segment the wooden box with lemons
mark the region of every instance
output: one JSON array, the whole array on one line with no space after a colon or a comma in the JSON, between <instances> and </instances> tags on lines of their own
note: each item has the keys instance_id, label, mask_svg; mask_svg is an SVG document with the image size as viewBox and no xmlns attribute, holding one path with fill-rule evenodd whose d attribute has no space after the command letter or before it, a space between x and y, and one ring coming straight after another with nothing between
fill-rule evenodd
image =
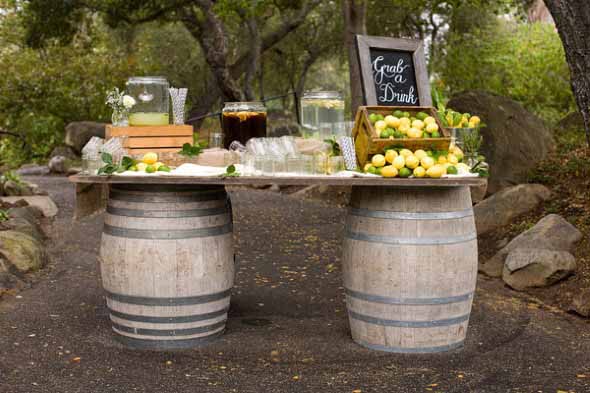
<instances>
[{"instance_id":1,"label":"wooden box with lemons","mask_svg":"<svg viewBox=\"0 0 590 393\"><path fill-rule=\"evenodd\" d=\"M386 147L393 146L400 149L432 151L449 151L451 140L448 131L444 129L433 107L397 107L375 106L360 106L357 112L353 134L357 159L362 168L372 155L383 153Z\"/></svg>"}]
</instances>

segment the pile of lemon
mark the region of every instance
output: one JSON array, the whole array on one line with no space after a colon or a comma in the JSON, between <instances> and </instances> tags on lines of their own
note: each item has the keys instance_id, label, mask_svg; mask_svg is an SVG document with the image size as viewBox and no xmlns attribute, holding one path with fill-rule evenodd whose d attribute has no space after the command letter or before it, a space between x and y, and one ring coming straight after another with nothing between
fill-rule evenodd
<instances>
[{"instance_id":1,"label":"pile of lemon","mask_svg":"<svg viewBox=\"0 0 590 393\"><path fill-rule=\"evenodd\" d=\"M129 168L130 171L134 171L150 173L163 172L170 172L171 168L161 162L158 161L158 155L152 152L148 152L142 157L141 161L137 163Z\"/></svg>"},{"instance_id":2,"label":"pile of lemon","mask_svg":"<svg viewBox=\"0 0 590 393\"><path fill-rule=\"evenodd\" d=\"M434 117L424 112L418 112L412 117L409 112L404 112L397 110L390 115L384 116L380 114L373 113L368 116L375 129L379 138L384 139L392 139L409 138L413 139L422 138L437 138L441 137L438 125Z\"/></svg>"},{"instance_id":3,"label":"pile of lemon","mask_svg":"<svg viewBox=\"0 0 590 393\"><path fill-rule=\"evenodd\" d=\"M463 153L460 148L453 146L445 153L420 150L412 151L408 149L403 149L399 150L391 149L386 150L384 154L377 154L372 157L371 162L366 164L363 172L379 175L383 177L399 177L406 178L412 176L418 178L428 177L431 178L439 178L446 174L461 174L470 173L469 166L461 162L463 158Z\"/></svg>"}]
</instances>

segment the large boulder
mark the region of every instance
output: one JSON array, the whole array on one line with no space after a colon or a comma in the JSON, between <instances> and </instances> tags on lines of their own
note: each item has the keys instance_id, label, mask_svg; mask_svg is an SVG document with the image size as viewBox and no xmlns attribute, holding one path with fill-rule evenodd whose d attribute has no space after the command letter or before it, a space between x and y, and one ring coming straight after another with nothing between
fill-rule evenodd
<instances>
[{"instance_id":1,"label":"large boulder","mask_svg":"<svg viewBox=\"0 0 590 393\"><path fill-rule=\"evenodd\" d=\"M0 197L0 202L5 202L14 204L22 200L26 202L25 206L27 205L36 207L42 212L45 217L53 217L58 214L58 209L56 205L53 201L49 196L39 195L34 196L20 197Z\"/></svg>"},{"instance_id":2,"label":"large boulder","mask_svg":"<svg viewBox=\"0 0 590 393\"><path fill-rule=\"evenodd\" d=\"M571 224L559 215L554 214L550 214L541 219L535 226L517 236L495 255L480 265L479 270L488 275L494 277L501 277L505 261L507 256L513 251L519 248L538 249L573 252L575 244L582 239L582 233Z\"/></svg>"},{"instance_id":3,"label":"large boulder","mask_svg":"<svg viewBox=\"0 0 590 393\"><path fill-rule=\"evenodd\" d=\"M542 249L516 248L507 257L504 265L502 277L504 282L512 288L518 290L525 290L528 288L549 286L572 274L576 268L576 262L574 256L570 253L566 251L558 251Z\"/></svg>"},{"instance_id":4,"label":"large boulder","mask_svg":"<svg viewBox=\"0 0 590 393\"><path fill-rule=\"evenodd\" d=\"M50 170L51 173L62 174L66 173L68 169L67 166L67 161L66 157L62 156L53 156L49 161L48 166Z\"/></svg>"},{"instance_id":5,"label":"large boulder","mask_svg":"<svg viewBox=\"0 0 590 393\"><path fill-rule=\"evenodd\" d=\"M474 208L475 219L478 235L484 234L491 231L511 223L513 219L532 210L542 202L548 200L551 195L550 190L543 185L535 184L523 184L507 188L478 203Z\"/></svg>"},{"instance_id":6,"label":"large boulder","mask_svg":"<svg viewBox=\"0 0 590 393\"><path fill-rule=\"evenodd\" d=\"M526 110L517 102L511 99L486 92L474 90L462 92L452 97L447 106L460 112L466 112L479 115L487 126L482 129L483 143L481 151L490 165L490 175L488 187L488 194L492 194L508 186L521 183L525 180L527 172L531 169L553 149L553 139L552 134L541 119Z\"/></svg>"},{"instance_id":7,"label":"large boulder","mask_svg":"<svg viewBox=\"0 0 590 393\"><path fill-rule=\"evenodd\" d=\"M73 149L72 147L68 146L58 146L53 149L53 150L50 155L50 159L51 158L58 156L62 156L70 160L75 160L79 158L79 157Z\"/></svg>"},{"instance_id":8,"label":"large boulder","mask_svg":"<svg viewBox=\"0 0 590 393\"><path fill-rule=\"evenodd\" d=\"M26 182L19 182L17 181L9 180L4 183L3 188L3 192L6 196L10 197L19 196L30 196L34 195L34 191L30 188Z\"/></svg>"},{"instance_id":9,"label":"large boulder","mask_svg":"<svg viewBox=\"0 0 590 393\"><path fill-rule=\"evenodd\" d=\"M42 166L34 164L26 164L22 166L15 172L19 175L36 176L41 176L49 174L49 168L46 166Z\"/></svg>"},{"instance_id":10,"label":"large boulder","mask_svg":"<svg viewBox=\"0 0 590 393\"><path fill-rule=\"evenodd\" d=\"M42 244L31 236L21 232L10 230L5 231L0 231L0 255L13 268L20 273L25 273L38 270L45 265L46 257Z\"/></svg>"},{"instance_id":11,"label":"large boulder","mask_svg":"<svg viewBox=\"0 0 590 393\"><path fill-rule=\"evenodd\" d=\"M68 124L65 128L66 133L65 138L65 144L73 149L76 153L81 154L82 149L93 136L104 138L105 136L105 124L96 122L86 121L74 122Z\"/></svg>"},{"instance_id":12,"label":"large boulder","mask_svg":"<svg viewBox=\"0 0 590 393\"><path fill-rule=\"evenodd\" d=\"M569 310L574 312L582 316L586 317L590 317L590 288L585 288L580 291L573 297L572 302L569 308Z\"/></svg>"}]
</instances>

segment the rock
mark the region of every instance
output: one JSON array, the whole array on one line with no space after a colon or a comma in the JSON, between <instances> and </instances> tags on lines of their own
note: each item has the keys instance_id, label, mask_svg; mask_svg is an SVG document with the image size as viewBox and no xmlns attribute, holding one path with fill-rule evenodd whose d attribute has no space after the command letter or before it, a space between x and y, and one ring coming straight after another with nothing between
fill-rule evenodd
<instances>
[{"instance_id":1,"label":"rock","mask_svg":"<svg viewBox=\"0 0 590 393\"><path fill-rule=\"evenodd\" d=\"M551 197L551 193L549 189L542 185L536 184L522 184L504 189L475 205L474 212L478 236L512 223L513 219L532 210L542 202L547 200Z\"/></svg>"},{"instance_id":2,"label":"rock","mask_svg":"<svg viewBox=\"0 0 590 393\"><path fill-rule=\"evenodd\" d=\"M41 176L49 174L49 168L46 166L41 166L33 164L26 164L22 166L15 172L19 175L40 176Z\"/></svg>"},{"instance_id":3,"label":"rock","mask_svg":"<svg viewBox=\"0 0 590 393\"><path fill-rule=\"evenodd\" d=\"M548 152L553 149L553 136L541 119L527 111L517 102L511 99L482 91L466 91L453 96L447 106L460 112L466 112L479 115L487 126L482 129L483 143L481 151L490 165L490 175L487 194L493 194L508 186L522 183L526 177L526 172L534 168L537 162L545 158Z\"/></svg>"},{"instance_id":4,"label":"rock","mask_svg":"<svg viewBox=\"0 0 590 393\"><path fill-rule=\"evenodd\" d=\"M509 253L505 262L502 275L503 281L512 288L521 291L533 287L543 287L551 285L563 279L572 274L576 268L576 262L574 256L570 253L566 251L557 251L544 249L530 248L517 248Z\"/></svg>"},{"instance_id":5,"label":"rock","mask_svg":"<svg viewBox=\"0 0 590 393\"><path fill-rule=\"evenodd\" d=\"M582 290L575 295L569 308L569 310L574 312L582 316L586 317L590 317L590 287Z\"/></svg>"},{"instance_id":6,"label":"rock","mask_svg":"<svg viewBox=\"0 0 590 393\"><path fill-rule=\"evenodd\" d=\"M30 235L12 230L0 231L0 253L9 265L14 268L20 273L25 273L37 270L44 266L46 260L46 256L41 243L36 240Z\"/></svg>"},{"instance_id":7,"label":"rock","mask_svg":"<svg viewBox=\"0 0 590 393\"><path fill-rule=\"evenodd\" d=\"M28 205L37 207L43 212L44 217L53 217L58 214L58 209L54 202L49 196L35 195L36 196L18 197L0 197L0 201L4 202L13 203L17 202L19 200L23 200L28 203Z\"/></svg>"},{"instance_id":8,"label":"rock","mask_svg":"<svg viewBox=\"0 0 590 393\"><path fill-rule=\"evenodd\" d=\"M53 150L50 155L50 158L61 156L65 157L67 159L72 160L76 160L80 158L73 149L69 146L58 146L53 149Z\"/></svg>"},{"instance_id":9,"label":"rock","mask_svg":"<svg viewBox=\"0 0 590 393\"><path fill-rule=\"evenodd\" d=\"M50 171L50 172L55 173L62 174L67 172L67 161L66 157L62 156L55 156L49 160L48 166Z\"/></svg>"},{"instance_id":10,"label":"rock","mask_svg":"<svg viewBox=\"0 0 590 393\"><path fill-rule=\"evenodd\" d=\"M575 244L582 239L582 233L560 216L555 214L551 214L546 216L530 229L520 234L511 241L494 256L479 266L479 271L493 277L498 277L502 276L503 267L507 256L514 250L518 248L529 248L573 252Z\"/></svg>"},{"instance_id":11,"label":"rock","mask_svg":"<svg viewBox=\"0 0 590 393\"><path fill-rule=\"evenodd\" d=\"M471 199L473 204L476 204L480 202L485 198L487 190L488 184L487 182L484 182L484 184L477 186L470 186Z\"/></svg>"},{"instance_id":12,"label":"rock","mask_svg":"<svg viewBox=\"0 0 590 393\"><path fill-rule=\"evenodd\" d=\"M78 154L80 154L82 149L93 136L104 138L105 136L105 124L96 122L86 121L74 122L68 124L65 128L66 133L65 138L65 144L70 147Z\"/></svg>"},{"instance_id":13,"label":"rock","mask_svg":"<svg viewBox=\"0 0 590 393\"><path fill-rule=\"evenodd\" d=\"M3 266L7 264L0 256L0 297L6 294L13 294L17 292L24 287L24 282L14 275L9 272L7 267Z\"/></svg>"},{"instance_id":14,"label":"rock","mask_svg":"<svg viewBox=\"0 0 590 393\"><path fill-rule=\"evenodd\" d=\"M4 183L4 194L9 197L20 196L30 196L34 194L32 189L28 185L26 182L18 182L11 180L9 180Z\"/></svg>"},{"instance_id":15,"label":"rock","mask_svg":"<svg viewBox=\"0 0 590 393\"><path fill-rule=\"evenodd\" d=\"M66 173L69 176L77 174L81 172L82 172L82 167L69 167Z\"/></svg>"},{"instance_id":16,"label":"rock","mask_svg":"<svg viewBox=\"0 0 590 393\"><path fill-rule=\"evenodd\" d=\"M44 242L47 238L40 224L39 220L43 217L43 213L37 208L33 206L26 206L28 207L12 208L7 211L11 219L2 224L5 228L28 234L40 242Z\"/></svg>"}]
</instances>

